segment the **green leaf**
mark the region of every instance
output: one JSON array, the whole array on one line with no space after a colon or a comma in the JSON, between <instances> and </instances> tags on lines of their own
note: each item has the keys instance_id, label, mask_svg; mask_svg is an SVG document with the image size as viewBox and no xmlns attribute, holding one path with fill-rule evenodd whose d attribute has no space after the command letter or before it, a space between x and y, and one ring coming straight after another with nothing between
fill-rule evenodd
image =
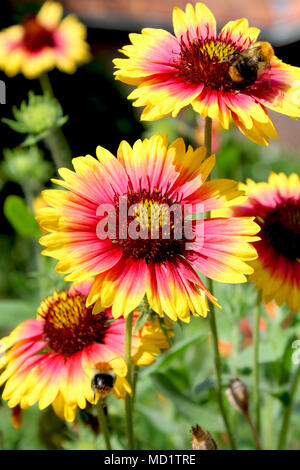
<instances>
[{"instance_id":1,"label":"green leaf","mask_svg":"<svg viewBox=\"0 0 300 470\"><path fill-rule=\"evenodd\" d=\"M145 406L138 405L136 408L136 411L146 417L153 427L159 431L164 434L176 433L180 433L180 427L172 420L165 415L160 412Z\"/></svg>"},{"instance_id":2,"label":"green leaf","mask_svg":"<svg viewBox=\"0 0 300 470\"><path fill-rule=\"evenodd\" d=\"M230 360L231 365L236 368L240 369L251 368L253 367L253 346L250 346L242 351L236 356ZM276 362L278 359L278 354L274 351L270 345L265 343L261 343L260 345L259 360L259 364Z\"/></svg>"},{"instance_id":3,"label":"green leaf","mask_svg":"<svg viewBox=\"0 0 300 470\"><path fill-rule=\"evenodd\" d=\"M215 384L214 380L213 380L210 378L206 378L205 380L200 383L201 384L196 385L195 389L195 393L197 393L197 394L203 391L214 388Z\"/></svg>"},{"instance_id":4,"label":"green leaf","mask_svg":"<svg viewBox=\"0 0 300 470\"><path fill-rule=\"evenodd\" d=\"M5 118L2 118L1 121L6 124L13 130L16 132L22 133L26 133L27 131L27 130L22 123L17 122L13 120Z\"/></svg>"},{"instance_id":5,"label":"green leaf","mask_svg":"<svg viewBox=\"0 0 300 470\"><path fill-rule=\"evenodd\" d=\"M4 213L6 217L9 221L17 233L22 236L31 237L36 237L40 236L40 231L37 223L32 212L27 208L25 201L21 197L13 195L9 195L6 199L4 203Z\"/></svg>"},{"instance_id":6,"label":"green leaf","mask_svg":"<svg viewBox=\"0 0 300 470\"><path fill-rule=\"evenodd\" d=\"M195 336L186 338L174 344L170 350L158 359L154 366L151 370L151 373L156 373L164 369L177 359L181 357L184 352L191 346L207 338L205 333L202 333Z\"/></svg>"},{"instance_id":7,"label":"green leaf","mask_svg":"<svg viewBox=\"0 0 300 470\"><path fill-rule=\"evenodd\" d=\"M165 374L159 374L154 374L153 378L157 387L166 397L170 399L175 407L177 412L186 417L192 424L197 423L202 427L210 428L208 430L217 432L222 430L223 428L219 414L212 409L208 409L207 405L204 407L194 402L190 397L186 396L180 391L174 385Z\"/></svg>"},{"instance_id":8,"label":"green leaf","mask_svg":"<svg viewBox=\"0 0 300 470\"><path fill-rule=\"evenodd\" d=\"M144 325L148 318L148 316L147 312L141 312L135 324L134 329L134 333L138 332Z\"/></svg>"},{"instance_id":9,"label":"green leaf","mask_svg":"<svg viewBox=\"0 0 300 470\"><path fill-rule=\"evenodd\" d=\"M278 399L284 406L288 406L290 402L290 396L288 392L286 391L279 391L277 392L271 393L271 397L272 396Z\"/></svg>"}]
</instances>

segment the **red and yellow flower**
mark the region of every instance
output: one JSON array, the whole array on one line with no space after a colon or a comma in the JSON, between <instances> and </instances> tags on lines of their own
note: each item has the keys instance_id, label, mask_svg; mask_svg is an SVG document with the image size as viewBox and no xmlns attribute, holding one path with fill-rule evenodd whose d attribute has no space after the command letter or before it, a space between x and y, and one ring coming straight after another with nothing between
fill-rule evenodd
<instances>
[{"instance_id":1,"label":"red and yellow flower","mask_svg":"<svg viewBox=\"0 0 300 470\"><path fill-rule=\"evenodd\" d=\"M299 103L300 69L286 64L274 56L266 69L256 78L247 83L233 81L229 72L230 67L240 54L255 43L260 32L258 28L248 26L248 22L245 18L228 22L217 35L215 18L209 9L202 3L197 3L194 9L191 4L187 4L185 12L175 6L173 13L174 35L162 29L144 28L141 34L130 34L131 44L124 47L121 51L127 58L114 60L116 68L116 79L137 87L128 97L134 100L134 106L146 106L140 119L152 121L168 115L176 116L183 107L191 104L194 110L202 116L218 119L223 128L228 129L231 116L239 130L253 141L266 146L270 138L274 139L277 135L268 113L266 107L294 118L300 116Z\"/></svg>"},{"instance_id":2,"label":"red and yellow flower","mask_svg":"<svg viewBox=\"0 0 300 470\"><path fill-rule=\"evenodd\" d=\"M96 374L105 372L113 374L115 379L111 390L117 398L124 398L127 392L131 394L131 389L126 379L127 367L124 358L125 319L113 320L110 308L96 315L92 315L92 308L86 307L86 299L92 283L87 281L69 290L55 293L43 301L38 310L36 319L29 319L20 324L9 336L2 339L6 351L2 358L2 373L0 377L0 384L5 384L2 399L7 400L10 408L19 406L24 410L39 401L40 410L51 404L58 416L71 422L75 419L77 407L82 409L86 407L87 402L95 403L109 393L110 388L99 394L91 384ZM162 350L170 345L157 320L153 325L149 320L138 332L132 334L132 362L138 365L149 365ZM137 320L139 313L135 311L133 324ZM165 326L170 329L170 323Z\"/></svg>"},{"instance_id":3,"label":"red and yellow flower","mask_svg":"<svg viewBox=\"0 0 300 470\"><path fill-rule=\"evenodd\" d=\"M251 217L222 218L193 220L191 237L187 235L180 225L179 234L174 228L179 218L166 218L166 212L175 205L183 215L187 207L191 219L198 210L198 218L208 211L233 205L244 200L243 192L237 190L237 182L223 179L210 182L205 182L215 163L215 156L205 159L206 149L202 147L194 151L190 146L186 151L184 140L178 139L168 146L168 138L158 134L149 139L139 140L131 147L125 140L120 144L117 158L101 147L96 148L98 160L89 155L73 159L75 172L61 168L59 173L63 180L53 180L68 190L47 190L42 193L50 208L41 209L38 219L42 227L50 233L42 237L41 242L46 248L42 253L60 260L55 270L61 273L70 273L65 279L77 283L91 276L97 276L88 298L88 305L95 304L95 313L111 306L113 317L126 316L140 304L146 294L151 308L161 316L165 313L173 320L190 321L190 312L197 316L206 316L208 309L207 298L216 303L215 299L204 285L196 270L208 277L221 282L238 283L246 281L246 275L253 272L247 262L256 258L256 252L249 242L256 240L254 236L259 229ZM101 238L98 233L99 224L106 220L97 210L103 207L113 208L116 218L116 230L114 234ZM128 236L130 225L137 223L146 230L146 238L139 233L136 238ZM120 216L120 201L125 201L126 207L125 219ZM129 214L129 210L138 205L139 211ZM157 210L160 215L156 220L151 210ZM157 228L158 232L152 236L152 226ZM164 229L170 230L167 238Z\"/></svg>"},{"instance_id":4,"label":"red and yellow flower","mask_svg":"<svg viewBox=\"0 0 300 470\"><path fill-rule=\"evenodd\" d=\"M293 313L298 311L300 307L300 179L295 173L288 176L282 173L277 174L271 173L267 182L256 183L249 179L245 185L241 184L240 189L244 189L249 197L243 204L230 209L231 215L238 216L256 217L256 222L261 226L260 240L253 243L258 253L258 258L251 262L255 272L249 278L255 282L255 287L262 290L262 298L265 303L275 300L277 304L282 305L285 301Z\"/></svg>"},{"instance_id":5,"label":"red and yellow flower","mask_svg":"<svg viewBox=\"0 0 300 470\"><path fill-rule=\"evenodd\" d=\"M20 72L27 78L35 78L45 72L57 67L63 72L74 73L78 65L87 62L90 58L89 47L86 41L86 27L78 21L76 17L71 14L62 19L63 12L63 8L61 4L57 2L47 1L43 5L37 15L33 14L28 15L24 20L22 24L12 26L0 32L0 67L8 76L13 76Z\"/></svg>"}]
</instances>

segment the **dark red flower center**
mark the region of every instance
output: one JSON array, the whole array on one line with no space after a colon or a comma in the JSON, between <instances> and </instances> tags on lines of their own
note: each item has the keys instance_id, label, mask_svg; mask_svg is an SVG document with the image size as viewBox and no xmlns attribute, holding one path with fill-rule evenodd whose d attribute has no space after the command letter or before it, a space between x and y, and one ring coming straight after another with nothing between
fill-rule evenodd
<instances>
[{"instance_id":1,"label":"dark red flower center","mask_svg":"<svg viewBox=\"0 0 300 470\"><path fill-rule=\"evenodd\" d=\"M106 313L102 312L96 315L92 315L92 307L86 309L86 297L80 294L71 297L67 292L56 292L53 297L48 297L42 304L38 312L44 320L43 338L49 346L50 350L68 357L96 342L103 343L108 325L108 318Z\"/></svg>"},{"instance_id":2,"label":"dark red flower center","mask_svg":"<svg viewBox=\"0 0 300 470\"><path fill-rule=\"evenodd\" d=\"M236 59L239 52L246 49L250 46L251 42L248 38L238 46L227 36L219 36L217 39L213 38L208 38L204 39L200 38L190 40L188 35L186 39L181 38L180 45L180 55L179 59L174 65L178 71L177 75L183 78L188 82L195 84L202 84L214 90L236 90L240 89L242 85L237 83L232 80L229 74L229 67Z\"/></svg>"},{"instance_id":3,"label":"dark red flower center","mask_svg":"<svg viewBox=\"0 0 300 470\"><path fill-rule=\"evenodd\" d=\"M23 39L23 43L26 49L32 52L36 52L45 47L55 47L54 35L52 31L44 27L37 19L36 15L30 13L25 19L23 23L24 29L25 31Z\"/></svg>"},{"instance_id":4,"label":"dark red flower center","mask_svg":"<svg viewBox=\"0 0 300 470\"><path fill-rule=\"evenodd\" d=\"M289 200L285 203L281 204L273 210L266 216L262 225L261 237L265 240L280 254L291 260L300 259L300 201Z\"/></svg>"},{"instance_id":5,"label":"dark red flower center","mask_svg":"<svg viewBox=\"0 0 300 470\"><path fill-rule=\"evenodd\" d=\"M132 256L137 259L144 259L148 265L151 262L162 262L184 253L186 239L184 231L182 207L179 199L169 199L167 190L165 193L157 189L153 191L141 188L137 193L130 188L126 196L127 200L127 213L124 219L119 216L117 222L117 234L120 235L120 229L125 229L123 238L118 236L117 242L121 245L124 253L128 256ZM120 216L119 197L115 196L115 206Z\"/></svg>"}]
</instances>

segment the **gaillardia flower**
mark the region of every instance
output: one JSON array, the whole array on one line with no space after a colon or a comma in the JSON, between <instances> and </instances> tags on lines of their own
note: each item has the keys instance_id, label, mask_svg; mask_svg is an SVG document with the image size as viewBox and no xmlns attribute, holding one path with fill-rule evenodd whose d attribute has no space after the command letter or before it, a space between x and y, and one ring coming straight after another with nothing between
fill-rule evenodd
<instances>
[{"instance_id":1,"label":"gaillardia flower","mask_svg":"<svg viewBox=\"0 0 300 470\"><path fill-rule=\"evenodd\" d=\"M70 289L69 291L55 292L53 296L46 298L39 307L36 319L29 319L18 326L9 336L2 339L6 352L2 354L0 384L5 384L2 398L8 401L8 405L13 408L20 405L24 410L37 402L42 410L51 404L58 416L72 422L75 418L77 407L85 408L87 402L96 403L99 398L104 398L111 390L117 398L124 398L127 393L131 393L131 389L126 379L127 371L124 354L125 320L121 318L114 321L110 310L106 310L96 315L92 315L92 307L86 308L86 298L92 283L86 282ZM157 320L154 324L148 321L139 331L132 336L132 362L138 365L147 365L153 362L157 353L170 346ZM92 387L96 377L102 379L108 376L109 381L105 382L102 390ZM134 325L138 316L138 312L134 313Z\"/></svg>"},{"instance_id":2,"label":"gaillardia flower","mask_svg":"<svg viewBox=\"0 0 300 470\"><path fill-rule=\"evenodd\" d=\"M182 108L190 104L203 117L218 119L223 128L228 129L231 116L239 129L250 139L259 144L267 145L270 138L274 139L277 135L268 113L266 107L294 118L300 116L299 102L300 69L286 64L276 58L271 45L265 46L261 53L252 48L258 37L259 29L248 26L248 22L245 18L228 22L217 34L215 17L203 3L197 3L194 9L191 4L187 4L185 12L175 6L173 13L174 35L164 30L149 28L143 29L141 34L130 34L131 45L127 45L120 51L129 58L113 60L117 69L115 75L118 80L137 87L128 97L134 101L134 106L146 106L141 116L143 120L155 120L168 115L175 117ZM232 73L245 51L258 56L251 63L244 60L239 68L246 80L238 72Z\"/></svg>"},{"instance_id":3,"label":"gaillardia flower","mask_svg":"<svg viewBox=\"0 0 300 470\"><path fill-rule=\"evenodd\" d=\"M87 62L90 58L89 47L86 41L86 29L84 25L79 22L75 16L71 14L62 19L63 12L63 8L61 4L57 2L47 1L43 5L37 15L33 14L28 15L21 24L10 27L0 32L0 67L8 76L13 76L20 72L27 78L35 78L45 72L57 67L63 72L74 73L79 64Z\"/></svg>"},{"instance_id":4,"label":"gaillardia flower","mask_svg":"<svg viewBox=\"0 0 300 470\"><path fill-rule=\"evenodd\" d=\"M66 279L78 283L91 276L97 276L88 298L88 305L95 304L94 313L112 306L112 314L116 318L123 314L126 318L140 303L146 294L151 308L162 317L164 312L173 320L189 321L191 312L197 316L205 316L208 309L206 298L216 302L201 280L196 270L213 279L223 282L237 283L246 281L245 274L253 273L246 261L256 258L256 252L249 242L255 240L253 236L259 229L252 218L236 218L197 220L204 212L238 203L244 199L243 192L237 190L237 182L222 179L211 182L205 182L215 163L215 156L205 159L206 150L204 146L195 151L190 147L186 150L183 139L177 139L169 147L167 138L157 134L149 139L139 140L131 147L125 140L120 144L117 158L101 147L97 148L98 161L90 155L73 159L75 172L63 168L58 172L63 179L53 181L69 190L47 190L42 193L50 208L41 209L38 220L42 227L50 233L41 238L41 242L46 248L42 253L60 260L55 270L61 273L69 273Z\"/></svg>"},{"instance_id":5,"label":"gaillardia flower","mask_svg":"<svg viewBox=\"0 0 300 470\"><path fill-rule=\"evenodd\" d=\"M265 303L275 300L277 304L282 305L285 301L293 314L300 309L300 179L296 174L292 174L288 177L282 173L277 174L271 173L267 182L256 183L249 179L246 185L240 184L250 198L241 205L234 207L229 211L235 216L256 216L255 220L261 227L260 240L253 243L258 253L258 258L251 262L255 272L249 278L256 283L255 287L262 290L262 298Z\"/></svg>"}]
</instances>

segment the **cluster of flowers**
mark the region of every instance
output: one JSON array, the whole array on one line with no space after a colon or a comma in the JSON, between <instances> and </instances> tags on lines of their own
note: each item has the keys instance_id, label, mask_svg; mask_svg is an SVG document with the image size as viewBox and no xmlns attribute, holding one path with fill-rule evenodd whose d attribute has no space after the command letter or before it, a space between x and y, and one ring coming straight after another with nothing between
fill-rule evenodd
<instances>
[{"instance_id":1,"label":"cluster of flowers","mask_svg":"<svg viewBox=\"0 0 300 470\"><path fill-rule=\"evenodd\" d=\"M131 393L124 356L125 319L134 311L134 324L139 316L139 306L145 301L157 315L154 323L149 320L132 337L131 361L138 365L149 365L161 351L169 346L164 327L171 330L171 321L190 322L190 315L206 317L210 301L218 307L218 301L200 279L200 275L224 283L243 283L250 277L262 291L264 302L287 303L293 313L300 308L300 181L297 175L271 174L268 182L258 183L249 180L244 185L228 179L209 180L216 156L208 155L204 146L194 150L180 138L169 144L167 136L157 134L149 139L139 140L131 147L126 141L121 142L116 157L104 148L97 147L97 159L89 155L73 159L74 171L60 168L61 180L54 180L63 190L49 189L42 194L48 206L40 209L39 224L47 233L42 238L43 254L59 260L56 271L67 275L65 279L73 283L68 292L56 292L42 302L35 319L28 320L17 327L4 341L7 350L0 385L5 383L3 397L11 407L19 405L24 409L39 401L40 409L52 404L57 414L69 421L74 420L77 407L84 408L87 402L94 403L102 396L91 387L94 374L113 373L112 386L103 391L102 397L111 389L118 398ZM128 58L115 60L117 79L136 87L129 97L136 106L146 106L141 119L154 120L169 115L176 116L181 109L190 104L202 117L216 119L227 130L231 119L242 133L259 144L265 145L277 135L266 107L294 118L299 117L300 69L283 63L273 55L267 59L266 66L249 79L235 78L232 69L239 57L255 45L260 30L249 26L245 19L228 22L217 35L215 18L205 5L197 3L194 9L189 3L185 12L175 7L173 19L175 35L160 29L144 29L141 34L130 34L131 44L121 50ZM55 66L72 73L78 63L86 61L89 55L84 28L72 15L61 21L61 5L47 1L37 16L27 18L23 24L7 29L0 34L0 65L10 76L22 71L30 79ZM183 211L189 204L193 237L176 236L173 218L166 218L170 236L163 237L165 208L175 204ZM158 237L124 237L120 231L134 221L142 222L149 233L154 216L153 207L161 213L156 219ZM117 230L112 237L100 237L97 228L100 220L106 223L105 215L99 215L98 208L115 207ZM124 221L119 216L119 197L126 197L127 208L136 207Z\"/></svg>"}]
</instances>

